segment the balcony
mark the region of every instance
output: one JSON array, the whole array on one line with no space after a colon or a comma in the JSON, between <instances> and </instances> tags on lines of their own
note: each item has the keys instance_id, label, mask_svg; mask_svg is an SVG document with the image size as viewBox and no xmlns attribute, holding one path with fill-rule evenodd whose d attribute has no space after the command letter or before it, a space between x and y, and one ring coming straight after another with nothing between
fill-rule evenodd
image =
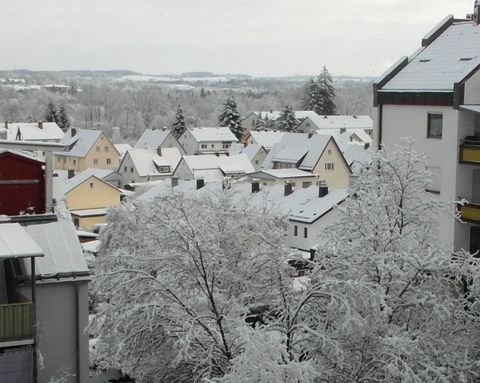
<instances>
[{"instance_id":1,"label":"balcony","mask_svg":"<svg viewBox=\"0 0 480 383\"><path fill-rule=\"evenodd\" d=\"M480 204L475 204L470 203L462 205L458 205L458 210L460 214L462 221L480 224Z\"/></svg>"},{"instance_id":2,"label":"balcony","mask_svg":"<svg viewBox=\"0 0 480 383\"><path fill-rule=\"evenodd\" d=\"M34 307L31 302L24 303L4 304L0 305L0 343L5 342L12 342L26 340L33 340L34 333L33 328L33 313Z\"/></svg>"},{"instance_id":3,"label":"balcony","mask_svg":"<svg viewBox=\"0 0 480 383\"><path fill-rule=\"evenodd\" d=\"M480 138L475 136L467 136L464 140L460 147L460 155L459 162L467 164L480 164Z\"/></svg>"}]
</instances>

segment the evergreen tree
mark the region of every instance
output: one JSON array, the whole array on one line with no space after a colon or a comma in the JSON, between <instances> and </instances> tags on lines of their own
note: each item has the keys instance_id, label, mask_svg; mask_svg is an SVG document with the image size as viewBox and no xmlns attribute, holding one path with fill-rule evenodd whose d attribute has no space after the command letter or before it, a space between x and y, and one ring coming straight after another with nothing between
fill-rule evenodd
<instances>
[{"instance_id":1,"label":"evergreen tree","mask_svg":"<svg viewBox=\"0 0 480 383\"><path fill-rule=\"evenodd\" d=\"M44 119L47 122L57 122L58 117L57 114L57 110L55 105L51 99L50 98L45 112Z\"/></svg>"},{"instance_id":2,"label":"evergreen tree","mask_svg":"<svg viewBox=\"0 0 480 383\"><path fill-rule=\"evenodd\" d=\"M64 104L61 104L60 108L57 113L56 115L57 117L57 121L56 121L59 127L64 131L68 130L70 126L70 121L65 108Z\"/></svg>"},{"instance_id":3,"label":"evergreen tree","mask_svg":"<svg viewBox=\"0 0 480 383\"><path fill-rule=\"evenodd\" d=\"M332 115L336 113L335 96L335 90L332 77L325 66L322 71L318 76L317 79L311 78L305 86L302 106L304 110L310 110L315 112L320 115Z\"/></svg>"},{"instance_id":4,"label":"evergreen tree","mask_svg":"<svg viewBox=\"0 0 480 383\"><path fill-rule=\"evenodd\" d=\"M318 85L314 78L310 78L308 82L305 85L304 90L304 94L302 102L302 107L304 110L313 111L317 112L320 108L321 103L320 98L320 93Z\"/></svg>"},{"instance_id":5,"label":"evergreen tree","mask_svg":"<svg viewBox=\"0 0 480 383\"><path fill-rule=\"evenodd\" d=\"M335 99L335 89L333 85L333 81L332 77L325 66L317 79L319 95L320 103L320 107L319 111L314 110L318 113L316 114L327 115L331 115L335 114L336 110Z\"/></svg>"},{"instance_id":6,"label":"evergreen tree","mask_svg":"<svg viewBox=\"0 0 480 383\"><path fill-rule=\"evenodd\" d=\"M226 102L223 104L224 108L222 112L219 117L218 122L219 126L223 126L228 127L239 140L243 135L244 131L241 125L241 118L239 113L237 109L237 105L235 100L232 94L230 94Z\"/></svg>"},{"instance_id":7,"label":"evergreen tree","mask_svg":"<svg viewBox=\"0 0 480 383\"><path fill-rule=\"evenodd\" d=\"M182 108L181 109L181 105L178 105L178 106L176 114L175 121L172 126L173 135L178 139L185 131L186 130L186 126Z\"/></svg>"},{"instance_id":8,"label":"evergreen tree","mask_svg":"<svg viewBox=\"0 0 480 383\"><path fill-rule=\"evenodd\" d=\"M295 114L291 106L287 105L283 111L282 110L281 116L279 120L279 128L287 132L294 132L297 125L297 121L295 118Z\"/></svg>"}]
</instances>

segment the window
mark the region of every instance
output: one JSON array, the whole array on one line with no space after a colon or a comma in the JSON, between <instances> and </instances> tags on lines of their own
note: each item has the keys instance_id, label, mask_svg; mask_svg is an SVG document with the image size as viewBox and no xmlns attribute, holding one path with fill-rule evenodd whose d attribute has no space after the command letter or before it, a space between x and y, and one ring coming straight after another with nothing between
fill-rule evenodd
<instances>
[{"instance_id":1,"label":"window","mask_svg":"<svg viewBox=\"0 0 480 383\"><path fill-rule=\"evenodd\" d=\"M426 170L431 173L429 178L430 178L428 183L426 186L426 190L427 192L436 193L440 193L441 173L441 168L439 167L432 167L428 166L427 165Z\"/></svg>"},{"instance_id":2,"label":"window","mask_svg":"<svg viewBox=\"0 0 480 383\"><path fill-rule=\"evenodd\" d=\"M298 236L298 228L295 224L294 229L294 236Z\"/></svg>"},{"instance_id":3,"label":"window","mask_svg":"<svg viewBox=\"0 0 480 383\"><path fill-rule=\"evenodd\" d=\"M255 160L255 164L259 165L257 164L259 164L259 160Z\"/></svg>"},{"instance_id":4,"label":"window","mask_svg":"<svg viewBox=\"0 0 480 383\"><path fill-rule=\"evenodd\" d=\"M111 159L109 158L106 159L106 164L109 165L111 164Z\"/></svg>"},{"instance_id":5,"label":"window","mask_svg":"<svg viewBox=\"0 0 480 383\"><path fill-rule=\"evenodd\" d=\"M223 148L226 149L228 149L230 146L230 144L223 144Z\"/></svg>"},{"instance_id":6,"label":"window","mask_svg":"<svg viewBox=\"0 0 480 383\"><path fill-rule=\"evenodd\" d=\"M132 174L134 172L134 168L132 167L130 169ZM132 180L132 182L133 182L133 181Z\"/></svg>"},{"instance_id":7,"label":"window","mask_svg":"<svg viewBox=\"0 0 480 383\"><path fill-rule=\"evenodd\" d=\"M109 147L107 146L105 146L104 149L105 152L108 152L109 151Z\"/></svg>"},{"instance_id":8,"label":"window","mask_svg":"<svg viewBox=\"0 0 480 383\"><path fill-rule=\"evenodd\" d=\"M211 148L214 148L214 144L211 144Z\"/></svg>"},{"instance_id":9,"label":"window","mask_svg":"<svg viewBox=\"0 0 480 383\"><path fill-rule=\"evenodd\" d=\"M330 149L328 149L327 152L328 155L331 155L332 154L332 150Z\"/></svg>"},{"instance_id":10,"label":"window","mask_svg":"<svg viewBox=\"0 0 480 383\"><path fill-rule=\"evenodd\" d=\"M93 162L94 165L98 165L98 159L94 159Z\"/></svg>"},{"instance_id":11,"label":"window","mask_svg":"<svg viewBox=\"0 0 480 383\"><path fill-rule=\"evenodd\" d=\"M311 186L312 186L312 182L303 182L302 184L302 188L307 188Z\"/></svg>"},{"instance_id":12,"label":"window","mask_svg":"<svg viewBox=\"0 0 480 383\"><path fill-rule=\"evenodd\" d=\"M325 163L325 170L334 170L334 163Z\"/></svg>"},{"instance_id":13,"label":"window","mask_svg":"<svg viewBox=\"0 0 480 383\"><path fill-rule=\"evenodd\" d=\"M443 124L443 115L440 113L428 113L427 132L427 137L430 138L441 138L442 136Z\"/></svg>"},{"instance_id":14,"label":"window","mask_svg":"<svg viewBox=\"0 0 480 383\"><path fill-rule=\"evenodd\" d=\"M94 183L92 182L90 182L89 185L90 190L94 190Z\"/></svg>"},{"instance_id":15,"label":"window","mask_svg":"<svg viewBox=\"0 0 480 383\"><path fill-rule=\"evenodd\" d=\"M305 124L307 128L311 127L311 126L310 122L306 122L306 124Z\"/></svg>"},{"instance_id":16,"label":"window","mask_svg":"<svg viewBox=\"0 0 480 383\"><path fill-rule=\"evenodd\" d=\"M307 238L308 234L308 228L304 227L304 236L303 234L304 238Z\"/></svg>"},{"instance_id":17,"label":"window","mask_svg":"<svg viewBox=\"0 0 480 383\"><path fill-rule=\"evenodd\" d=\"M76 160L74 158L73 162L74 166L76 164Z\"/></svg>"},{"instance_id":18,"label":"window","mask_svg":"<svg viewBox=\"0 0 480 383\"><path fill-rule=\"evenodd\" d=\"M127 166L124 166L124 172L127 172Z\"/></svg>"},{"instance_id":19,"label":"window","mask_svg":"<svg viewBox=\"0 0 480 383\"><path fill-rule=\"evenodd\" d=\"M100 147L98 146L96 146L96 151L99 152L100 152Z\"/></svg>"},{"instance_id":20,"label":"window","mask_svg":"<svg viewBox=\"0 0 480 383\"><path fill-rule=\"evenodd\" d=\"M201 148L204 149L208 148L207 147L207 145L205 144L201 144Z\"/></svg>"}]
</instances>

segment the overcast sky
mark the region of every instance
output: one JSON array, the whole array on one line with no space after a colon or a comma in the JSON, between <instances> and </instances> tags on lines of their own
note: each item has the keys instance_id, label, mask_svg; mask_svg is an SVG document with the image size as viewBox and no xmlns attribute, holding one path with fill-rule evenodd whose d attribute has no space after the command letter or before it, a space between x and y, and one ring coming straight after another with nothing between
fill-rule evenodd
<instances>
[{"instance_id":1,"label":"overcast sky","mask_svg":"<svg viewBox=\"0 0 480 383\"><path fill-rule=\"evenodd\" d=\"M420 46L421 38L449 13L461 19L468 13L472 13L474 0L133 0L0 0L0 46L2 50L0 69L62 70L69 69L126 69L153 74L180 73L190 71L208 71L218 73L244 73L259 76L274 76L300 74L317 74L325 64L333 75L377 76L400 57L411 53Z\"/></svg>"}]
</instances>

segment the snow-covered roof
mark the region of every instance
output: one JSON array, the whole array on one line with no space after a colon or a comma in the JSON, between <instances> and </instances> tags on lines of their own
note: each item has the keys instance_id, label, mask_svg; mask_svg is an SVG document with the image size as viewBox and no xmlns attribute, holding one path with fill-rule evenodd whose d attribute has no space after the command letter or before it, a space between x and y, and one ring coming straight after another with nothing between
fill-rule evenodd
<instances>
[{"instance_id":1,"label":"snow-covered roof","mask_svg":"<svg viewBox=\"0 0 480 383\"><path fill-rule=\"evenodd\" d=\"M239 143L232 143L228 150L229 154L229 155L233 155L241 153L244 149L245 148L243 144Z\"/></svg>"},{"instance_id":2,"label":"snow-covered roof","mask_svg":"<svg viewBox=\"0 0 480 383\"><path fill-rule=\"evenodd\" d=\"M42 250L23 227L16 223L2 223L0 226L0 259L11 258L38 257L43 257L44 255Z\"/></svg>"},{"instance_id":3,"label":"snow-covered roof","mask_svg":"<svg viewBox=\"0 0 480 383\"><path fill-rule=\"evenodd\" d=\"M36 259L36 273L45 277L52 276L63 273L88 272L88 268L86 264L80 244L73 223L69 220L59 218L58 221L46 223L34 224L25 226L25 229L28 233L44 252L45 257ZM30 274L30 263L25 261L25 267L28 274Z\"/></svg>"},{"instance_id":4,"label":"snow-covered roof","mask_svg":"<svg viewBox=\"0 0 480 383\"><path fill-rule=\"evenodd\" d=\"M243 149L241 153L245 154L251 162L258 153L261 150L265 150L262 146L255 144L250 144Z\"/></svg>"},{"instance_id":5,"label":"snow-covered roof","mask_svg":"<svg viewBox=\"0 0 480 383\"><path fill-rule=\"evenodd\" d=\"M312 223L321 217L344 200L348 195L345 190L335 189L329 189L328 194L323 197L319 197L319 191L318 186L313 185L307 188L293 188L293 193L286 196L284 194L284 185L264 186L256 193L252 193L250 184L235 183L231 186L234 193L234 198L245 201L251 206L256 206L260 208L266 208L287 215L290 220L308 223Z\"/></svg>"},{"instance_id":6,"label":"snow-covered roof","mask_svg":"<svg viewBox=\"0 0 480 383\"><path fill-rule=\"evenodd\" d=\"M161 148L161 157L158 153L157 149L132 149L127 152L131 159L137 172L141 177L152 176L156 176L170 174L175 170L182 157L180 151L176 148ZM170 171L166 173L160 173L158 167L170 166Z\"/></svg>"},{"instance_id":7,"label":"snow-covered roof","mask_svg":"<svg viewBox=\"0 0 480 383\"><path fill-rule=\"evenodd\" d=\"M195 128L188 128L188 132L192 135L197 142L215 142L219 141L226 142L238 142L238 141L234 134L230 130L229 128L225 127L199 127Z\"/></svg>"},{"instance_id":8,"label":"snow-covered roof","mask_svg":"<svg viewBox=\"0 0 480 383\"><path fill-rule=\"evenodd\" d=\"M270 120L275 120L279 119L282 115L282 111L254 111L256 112L252 112L259 117L264 119L267 118ZM301 120L299 119L303 119L307 117L311 117L315 115L317 115L317 113L313 111L294 111L295 118Z\"/></svg>"},{"instance_id":9,"label":"snow-covered roof","mask_svg":"<svg viewBox=\"0 0 480 383\"><path fill-rule=\"evenodd\" d=\"M132 149L131 145L129 144L114 144L114 146L119 153L122 158L127 151Z\"/></svg>"},{"instance_id":10,"label":"snow-covered roof","mask_svg":"<svg viewBox=\"0 0 480 383\"><path fill-rule=\"evenodd\" d=\"M90 179L95 179L106 184L111 187L118 190L116 187L105 181L100 177L95 174L95 172L92 172L91 169L87 169L71 178L70 179L62 180L62 187L64 194L68 193L77 187L84 182ZM98 175L101 175L100 171Z\"/></svg>"},{"instance_id":11,"label":"snow-covered roof","mask_svg":"<svg viewBox=\"0 0 480 383\"><path fill-rule=\"evenodd\" d=\"M100 216L108 214L107 213L107 208L97 208L93 209L89 209L71 210L71 214L75 216L82 217Z\"/></svg>"},{"instance_id":12,"label":"snow-covered roof","mask_svg":"<svg viewBox=\"0 0 480 383\"><path fill-rule=\"evenodd\" d=\"M38 163L44 164L45 162L34 155L32 152L28 151L22 151L6 149L0 149L0 154L8 153L22 157L30 160L33 161L40 162Z\"/></svg>"},{"instance_id":13,"label":"snow-covered roof","mask_svg":"<svg viewBox=\"0 0 480 383\"><path fill-rule=\"evenodd\" d=\"M56 152L55 155L60 156L85 157L90 150L98 139L102 134L102 131L98 130L76 129L76 134L72 138L72 131L70 128L62 139L61 143L67 146L73 146L71 150L62 152Z\"/></svg>"},{"instance_id":14,"label":"snow-covered roof","mask_svg":"<svg viewBox=\"0 0 480 383\"><path fill-rule=\"evenodd\" d=\"M171 132L170 130L146 129L133 148L139 149L137 148L145 148L149 149L156 148L162 145L165 140Z\"/></svg>"},{"instance_id":15,"label":"snow-covered roof","mask_svg":"<svg viewBox=\"0 0 480 383\"><path fill-rule=\"evenodd\" d=\"M250 178L262 178L262 175L266 175L275 178L279 179L302 178L309 177L316 178L312 173L294 168L288 169L263 169L259 171L248 174Z\"/></svg>"},{"instance_id":16,"label":"snow-covered roof","mask_svg":"<svg viewBox=\"0 0 480 383\"><path fill-rule=\"evenodd\" d=\"M306 170L312 170L318 161L320 157L331 138L331 136L325 135L311 135L299 133L285 133L281 141L273 146L262 165L262 168L273 168L273 162L281 162L297 164L301 161L299 168Z\"/></svg>"},{"instance_id":17,"label":"snow-covered roof","mask_svg":"<svg viewBox=\"0 0 480 383\"><path fill-rule=\"evenodd\" d=\"M370 116L364 115L330 115L320 116L316 114L308 117L314 124L316 129L339 129L343 128L348 129L354 128L372 130L373 128L373 121Z\"/></svg>"},{"instance_id":18,"label":"snow-covered roof","mask_svg":"<svg viewBox=\"0 0 480 383\"><path fill-rule=\"evenodd\" d=\"M17 135L20 131L20 140L25 141L59 141L64 137L64 132L60 128L55 122L46 122L40 123L42 124L36 122L32 123L8 123L7 136L7 140L17 140ZM39 127L41 124L42 128Z\"/></svg>"},{"instance_id":19,"label":"snow-covered roof","mask_svg":"<svg viewBox=\"0 0 480 383\"><path fill-rule=\"evenodd\" d=\"M408 64L403 68L389 81L379 91L439 91L452 92L455 84L461 81L480 64L480 26L471 21L458 21L449 26L438 38L409 58Z\"/></svg>"},{"instance_id":20,"label":"snow-covered roof","mask_svg":"<svg viewBox=\"0 0 480 383\"><path fill-rule=\"evenodd\" d=\"M337 129L320 129L316 131L317 134L322 135L329 135L334 137L338 143L343 140L348 141L355 136L364 144L371 144L373 141L371 137L362 129L352 128L354 129L347 129L343 132L341 132Z\"/></svg>"},{"instance_id":21,"label":"snow-covered roof","mask_svg":"<svg viewBox=\"0 0 480 383\"><path fill-rule=\"evenodd\" d=\"M269 150L277 143L282 139L285 132L269 131L251 131L250 134L257 144L264 147L267 150Z\"/></svg>"},{"instance_id":22,"label":"snow-covered roof","mask_svg":"<svg viewBox=\"0 0 480 383\"><path fill-rule=\"evenodd\" d=\"M254 168L248 158L245 154L237 154L239 155L226 156L204 155L198 155L182 156L186 164L195 176L197 178L198 171L202 170L219 169L225 173L246 173L253 172Z\"/></svg>"}]
</instances>

